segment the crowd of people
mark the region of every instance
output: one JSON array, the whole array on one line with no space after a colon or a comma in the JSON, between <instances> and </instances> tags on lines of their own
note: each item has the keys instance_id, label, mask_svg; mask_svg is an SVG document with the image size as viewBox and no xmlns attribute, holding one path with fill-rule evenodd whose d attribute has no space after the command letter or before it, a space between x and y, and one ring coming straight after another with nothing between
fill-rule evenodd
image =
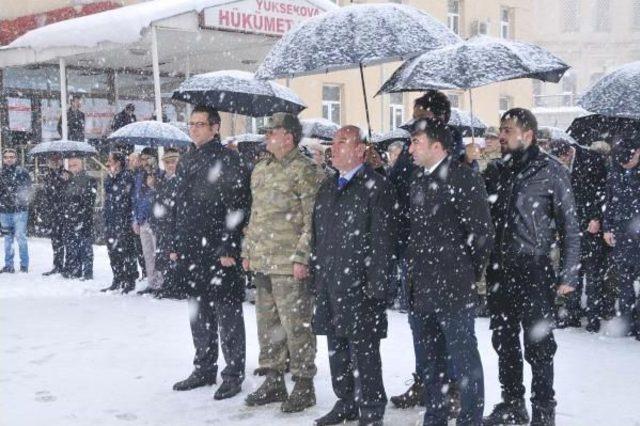
<instances>
[{"instance_id":1,"label":"crowd of people","mask_svg":"<svg viewBox=\"0 0 640 426\"><path fill-rule=\"evenodd\" d=\"M331 425L357 419L361 425L382 425L386 403L379 341L387 336L387 309L395 303L408 314L415 356L414 382L406 393L389 398L397 408L425 405L424 425L444 425L453 417L458 425L555 424L554 357L557 347L553 331L558 326L581 327L585 315L587 331L598 332L602 320L618 315L626 326L624 333L640 340L640 304L633 285L640 275L640 139L620 133L608 155L539 133L535 115L518 107L503 113L499 128L486 131L484 151L463 144L461 135L449 126L450 104L443 92L429 91L415 102L410 142L389 145L386 166L356 125L338 129L328 155L299 150L302 133L300 121L293 114L276 113L266 121L265 154L254 164L220 143L220 115L207 105L194 107L188 124L193 146L185 152L167 149L162 157L163 171L158 168L156 150L145 148L140 155L114 151L109 154L103 214L113 281L104 291L127 293L135 289L139 262L149 286L140 292L158 296L187 297L195 313L190 318L195 353L191 375L173 386L179 392L217 383L219 339L226 366L214 396L219 401L239 394L245 376L246 342L243 308L248 275L255 287L261 385L245 397L246 406L259 406L278 402L283 413L298 412L315 405L316 335L326 335L332 384L338 402L316 425ZM93 210L97 183L84 172L82 159L70 158L66 171L59 156L50 158L44 193L50 202L54 273L85 279L92 279ZM13 272L13 238L19 239L22 272L29 271L25 228L30 180L10 149L4 151L0 198L2 226L5 233L5 273ZM503 400L484 418L484 375L474 329L476 315L489 316L493 346L498 356ZM531 418L524 403L523 358L532 366ZM289 392L283 376L290 371L295 384ZM581 306L583 291L587 297L586 309ZM524 330L524 352L519 341Z\"/></svg>"}]
</instances>

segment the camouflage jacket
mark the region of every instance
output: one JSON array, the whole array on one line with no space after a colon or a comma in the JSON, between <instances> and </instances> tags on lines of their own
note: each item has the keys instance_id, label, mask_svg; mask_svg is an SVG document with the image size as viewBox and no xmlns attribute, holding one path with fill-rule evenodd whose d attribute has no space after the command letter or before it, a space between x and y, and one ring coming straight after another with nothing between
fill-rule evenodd
<instances>
[{"instance_id":1,"label":"camouflage jacket","mask_svg":"<svg viewBox=\"0 0 640 426\"><path fill-rule=\"evenodd\" d=\"M295 148L280 161L271 156L257 163L251 175L252 209L249 223L246 228L243 243L242 257L248 259L252 271L266 274L289 275L293 274L293 263L308 264L310 249L311 218L317 190L324 176L319 173L315 164Z\"/></svg>"}]
</instances>

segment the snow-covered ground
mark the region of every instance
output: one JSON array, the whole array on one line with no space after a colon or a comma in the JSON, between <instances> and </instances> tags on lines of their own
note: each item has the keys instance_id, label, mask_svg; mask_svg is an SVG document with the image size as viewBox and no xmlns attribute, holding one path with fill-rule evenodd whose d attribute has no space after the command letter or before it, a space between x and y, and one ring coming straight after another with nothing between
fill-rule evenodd
<instances>
[{"instance_id":1,"label":"snow-covered ground","mask_svg":"<svg viewBox=\"0 0 640 426\"><path fill-rule=\"evenodd\" d=\"M133 295L102 294L98 290L112 281L105 248L96 246L95 281L87 283L40 276L50 268L51 250L47 240L31 239L32 266L30 274L0 275L0 425L109 425L128 424L161 425L253 425L263 421L275 425L306 425L330 409L335 399L331 389L325 338L320 338L318 344L317 406L299 414L283 415L277 405L249 409L243 405L244 396L260 384L262 379L249 375L239 396L222 402L212 400L213 386L186 392L172 392L172 383L190 374L193 351L188 322L188 311L186 302L161 300ZM581 426L598 425L617 426L640 425L640 344L635 340L592 335L576 330L558 330L556 334L559 346L556 358L557 424ZM405 316L391 311L389 337L382 344L384 377L388 396L404 391L414 363L410 332ZM476 325L485 374L487 410L498 401L497 359L491 346L487 320L479 319ZM258 349L254 307L245 304L247 334L247 373L257 366ZM388 425L420 425L421 409L399 410L389 406L385 420Z\"/></svg>"}]
</instances>

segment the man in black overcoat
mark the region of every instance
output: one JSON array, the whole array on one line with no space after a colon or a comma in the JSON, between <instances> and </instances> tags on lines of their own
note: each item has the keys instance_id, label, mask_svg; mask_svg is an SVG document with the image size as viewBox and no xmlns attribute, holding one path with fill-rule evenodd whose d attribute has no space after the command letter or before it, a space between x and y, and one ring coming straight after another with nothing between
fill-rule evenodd
<instances>
[{"instance_id":1,"label":"man in black overcoat","mask_svg":"<svg viewBox=\"0 0 640 426\"><path fill-rule=\"evenodd\" d=\"M483 181L471 168L452 158L453 138L448 128L441 122L430 119L420 119L413 124L410 151L417 167L411 184L410 199L411 232L408 251L410 296L410 322L413 333L416 357L421 368L418 373L425 387L424 397L426 409L424 425L446 425L449 413L443 390L447 388L447 372L453 372L453 379L459 385L461 410L457 418L457 425L477 425L481 423L484 404L483 372L474 330L475 308L477 297L476 283L480 280L493 246L494 231Z\"/></svg>"},{"instance_id":2,"label":"man in black overcoat","mask_svg":"<svg viewBox=\"0 0 640 426\"><path fill-rule=\"evenodd\" d=\"M175 236L170 258L178 263L178 272L190 297L190 303L194 312L191 317L191 329L195 349L194 370L188 378L175 384L173 390L187 390L216 383L218 364L218 339L219 335L226 366L221 374L223 382L214 395L215 400L229 398L240 392L245 372L245 331L242 307L245 279L240 260L242 231L250 216L250 175L237 153L222 146L219 139L220 116L213 108L198 106L192 112L189 123L190 135L196 146L180 159L177 171Z\"/></svg>"},{"instance_id":3,"label":"man in black overcoat","mask_svg":"<svg viewBox=\"0 0 640 426\"><path fill-rule=\"evenodd\" d=\"M317 195L313 218L311 271L313 289L316 295L313 327L316 334L327 336L333 390L339 399L330 412L316 421L316 425L330 425L358 419L360 425L381 425L387 399L383 385L380 352L380 339L385 338L387 331L386 306L393 274L396 233L394 218L395 192L389 181L364 162L366 148L359 127L345 126L336 133L332 144L333 164L339 173L325 180Z\"/></svg>"},{"instance_id":4,"label":"man in black overcoat","mask_svg":"<svg viewBox=\"0 0 640 426\"><path fill-rule=\"evenodd\" d=\"M559 316L558 326L581 327L581 301L583 278L586 278L586 288L587 302L586 315L588 320L587 331L598 332L600 328L600 320L607 314L603 310L605 306L605 285L606 257L602 229L603 207L606 193L605 189L607 174L605 159L601 154L584 147L570 143L564 140L551 139L549 143L549 153L559 159L570 171L571 185L573 191L581 241L580 277L576 291L572 292L567 296L566 313Z\"/></svg>"}]
</instances>

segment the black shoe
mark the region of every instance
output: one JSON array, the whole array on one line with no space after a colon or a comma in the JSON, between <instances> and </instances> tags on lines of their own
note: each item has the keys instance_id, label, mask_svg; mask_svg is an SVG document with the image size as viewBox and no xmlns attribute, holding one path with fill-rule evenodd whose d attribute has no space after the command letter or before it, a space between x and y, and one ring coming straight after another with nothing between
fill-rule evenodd
<instances>
[{"instance_id":1,"label":"black shoe","mask_svg":"<svg viewBox=\"0 0 640 426\"><path fill-rule=\"evenodd\" d=\"M245 402L247 406L259 406L277 402L284 402L288 397L287 390L284 381L284 374L270 371L267 375L265 380L260 387L246 397Z\"/></svg>"},{"instance_id":2,"label":"black shoe","mask_svg":"<svg viewBox=\"0 0 640 426\"><path fill-rule=\"evenodd\" d=\"M142 290L137 292L138 295L153 294L156 290L150 287L148 287Z\"/></svg>"},{"instance_id":3,"label":"black shoe","mask_svg":"<svg viewBox=\"0 0 640 426\"><path fill-rule=\"evenodd\" d=\"M28 267L24 266L21 266L20 268L20 272L23 273L28 273Z\"/></svg>"},{"instance_id":4,"label":"black shoe","mask_svg":"<svg viewBox=\"0 0 640 426\"><path fill-rule=\"evenodd\" d=\"M534 404L532 407L532 416L530 426L555 426L555 404L552 404L543 406Z\"/></svg>"},{"instance_id":5,"label":"black shoe","mask_svg":"<svg viewBox=\"0 0 640 426\"><path fill-rule=\"evenodd\" d=\"M529 416L527 412L524 400L515 400L508 402L502 402L494 406L493 410L490 415L483 418L483 426L514 425L526 425L529 421Z\"/></svg>"},{"instance_id":6,"label":"black shoe","mask_svg":"<svg viewBox=\"0 0 640 426\"><path fill-rule=\"evenodd\" d=\"M379 419L374 420L372 419L367 420L365 419L360 418L358 422L358 426L383 426L383 420Z\"/></svg>"},{"instance_id":7,"label":"black shoe","mask_svg":"<svg viewBox=\"0 0 640 426\"><path fill-rule=\"evenodd\" d=\"M221 400L230 398L236 395L241 392L241 384L236 380L224 380L220 386L214 394L214 400Z\"/></svg>"},{"instance_id":8,"label":"black shoe","mask_svg":"<svg viewBox=\"0 0 640 426\"><path fill-rule=\"evenodd\" d=\"M262 367L258 367L253 371L253 375L256 376L266 376L270 369Z\"/></svg>"},{"instance_id":9,"label":"black shoe","mask_svg":"<svg viewBox=\"0 0 640 426\"><path fill-rule=\"evenodd\" d=\"M49 271L42 274L42 276L49 276L60 273L60 270L56 269L58 268L53 268L53 269Z\"/></svg>"},{"instance_id":10,"label":"black shoe","mask_svg":"<svg viewBox=\"0 0 640 426\"><path fill-rule=\"evenodd\" d=\"M185 391L194 389L200 387L216 384L216 375L205 375L194 371L188 378L182 381L178 382L173 385L173 390L178 391Z\"/></svg>"},{"instance_id":11,"label":"black shoe","mask_svg":"<svg viewBox=\"0 0 640 426\"><path fill-rule=\"evenodd\" d=\"M4 267L1 271L0 269L0 273L15 273L15 271L13 267Z\"/></svg>"},{"instance_id":12,"label":"black shoe","mask_svg":"<svg viewBox=\"0 0 640 426\"><path fill-rule=\"evenodd\" d=\"M358 409L354 402L346 403L342 400L338 400L330 412L314 421L315 426L325 426L341 424L350 421L358 420Z\"/></svg>"},{"instance_id":13,"label":"black shoe","mask_svg":"<svg viewBox=\"0 0 640 426\"><path fill-rule=\"evenodd\" d=\"M408 390L404 393L400 395L396 396L392 396L390 399L396 408L402 408L400 409L411 408L419 405L424 407L424 386L421 380L418 375L414 373L413 376L414 380L413 383Z\"/></svg>"},{"instance_id":14,"label":"black shoe","mask_svg":"<svg viewBox=\"0 0 640 426\"><path fill-rule=\"evenodd\" d=\"M580 319L574 318L568 318L560 320L559 320L557 324L557 328L561 329L568 328L581 328L582 325Z\"/></svg>"},{"instance_id":15,"label":"black shoe","mask_svg":"<svg viewBox=\"0 0 640 426\"><path fill-rule=\"evenodd\" d=\"M601 323L599 318L592 318L588 320L588 322L586 326L586 330L591 333L597 333L599 332L601 327Z\"/></svg>"},{"instance_id":16,"label":"black shoe","mask_svg":"<svg viewBox=\"0 0 640 426\"><path fill-rule=\"evenodd\" d=\"M122 294L127 294L132 291L135 290L135 283L127 283L129 284L124 284L122 288Z\"/></svg>"},{"instance_id":17,"label":"black shoe","mask_svg":"<svg viewBox=\"0 0 640 426\"><path fill-rule=\"evenodd\" d=\"M99 291L104 292L112 291L116 290L120 288L120 284L118 283L113 283L111 286L104 288Z\"/></svg>"}]
</instances>

